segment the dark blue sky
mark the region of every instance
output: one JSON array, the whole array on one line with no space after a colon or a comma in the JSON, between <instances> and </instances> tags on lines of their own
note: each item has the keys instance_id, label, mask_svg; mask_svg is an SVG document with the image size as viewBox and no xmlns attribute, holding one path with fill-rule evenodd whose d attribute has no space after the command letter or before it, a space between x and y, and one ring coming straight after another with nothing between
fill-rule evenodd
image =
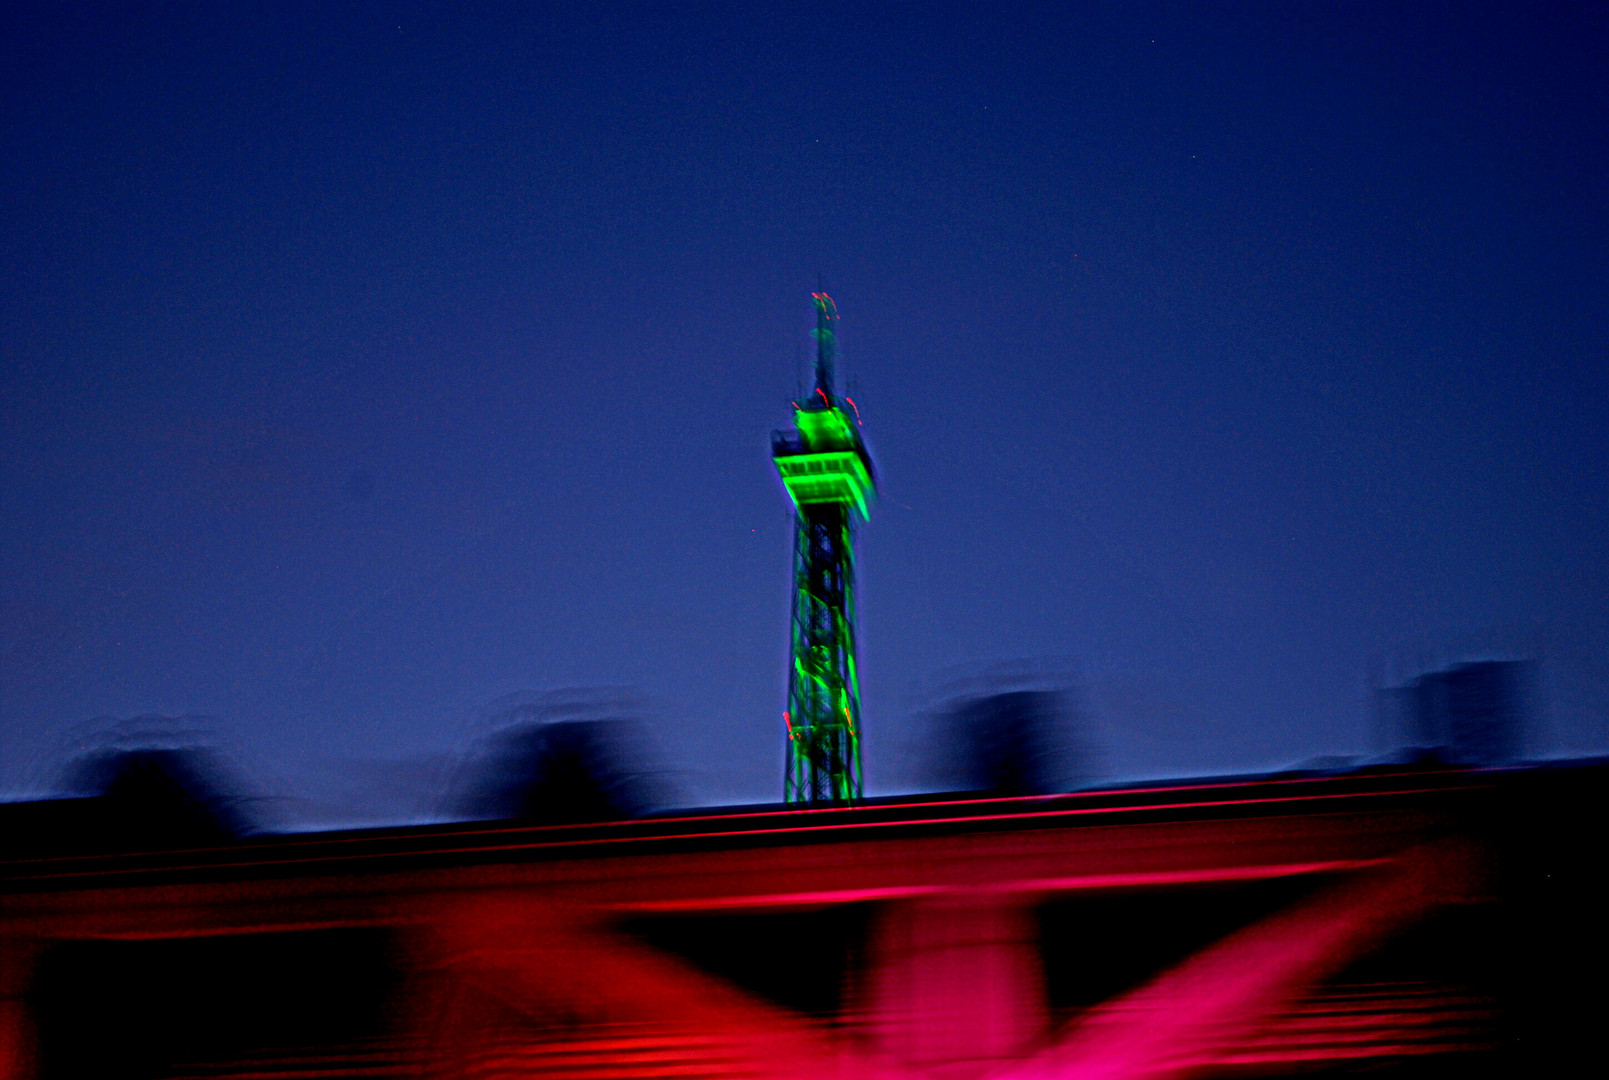
<instances>
[{"instance_id":1,"label":"dark blue sky","mask_svg":"<svg viewBox=\"0 0 1609 1080\"><path fill-rule=\"evenodd\" d=\"M1609 33L1600 5L1057 5L1007 16L983 6L657 5L600 15L412 4L125 5L112 14L7 9L0 36L0 789L36 786L101 716L202 714L254 782L278 793L405 814L406 770L470 745L478 709L510 692L631 687L695 797L717 801L779 798L790 518L768 459L768 429L786 423L818 273L839 301L844 362L882 470L885 498L862 536L862 630L868 786L887 791L909 773L914 711L952 673L1023 661L1075 680L1113 776L1246 769L1369 751L1369 682L1474 655L1539 656L1538 753L1609 751L1609 503L1606 499Z\"/></svg>"}]
</instances>

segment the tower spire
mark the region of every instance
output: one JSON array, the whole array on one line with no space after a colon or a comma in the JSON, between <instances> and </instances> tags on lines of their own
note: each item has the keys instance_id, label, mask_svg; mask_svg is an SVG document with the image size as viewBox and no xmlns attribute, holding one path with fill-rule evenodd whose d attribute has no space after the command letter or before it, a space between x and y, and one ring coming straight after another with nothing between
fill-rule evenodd
<instances>
[{"instance_id":1,"label":"tower spire","mask_svg":"<svg viewBox=\"0 0 1609 1080\"><path fill-rule=\"evenodd\" d=\"M826 292L815 292L813 296L816 309L816 327L814 333L816 345L815 390L822 394L829 405L833 402L835 391L836 341L834 325L838 317L834 303Z\"/></svg>"},{"instance_id":2,"label":"tower spire","mask_svg":"<svg viewBox=\"0 0 1609 1080\"><path fill-rule=\"evenodd\" d=\"M867 518L876 494L875 473L857 421L842 409L834 387L836 306L826 292L815 292L817 351L814 394L796 405L795 430L773 432L772 457L796 510L788 702L783 715L787 741L784 798L790 804L842 804L862 798L853 539L856 525Z\"/></svg>"}]
</instances>

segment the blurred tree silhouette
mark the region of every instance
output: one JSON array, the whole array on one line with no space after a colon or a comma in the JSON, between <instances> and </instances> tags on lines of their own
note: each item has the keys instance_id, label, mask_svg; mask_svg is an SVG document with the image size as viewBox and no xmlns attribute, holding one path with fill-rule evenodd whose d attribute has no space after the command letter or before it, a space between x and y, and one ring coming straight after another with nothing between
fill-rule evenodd
<instances>
[{"instance_id":1,"label":"blurred tree silhouette","mask_svg":"<svg viewBox=\"0 0 1609 1080\"><path fill-rule=\"evenodd\" d=\"M507 724L486 739L457 800L456 812L475 818L555 824L628 819L668 806L671 797L661 771L652 767L654 759L643 724L611 714L624 707L619 702L568 693L536 697L512 694L485 711L489 720Z\"/></svg>"},{"instance_id":2,"label":"blurred tree silhouette","mask_svg":"<svg viewBox=\"0 0 1609 1080\"><path fill-rule=\"evenodd\" d=\"M67 785L70 791L95 798L99 807L92 817L95 836L80 838L94 847L112 850L201 847L227 843L253 831L235 784L216 757L202 748L143 747L97 750L74 761L68 768Z\"/></svg>"},{"instance_id":3,"label":"blurred tree silhouette","mask_svg":"<svg viewBox=\"0 0 1609 1080\"><path fill-rule=\"evenodd\" d=\"M1044 794L1069 789L1086 780L1090 771L1089 754L1067 692L1041 689L1012 689L968 695L941 707L934 716L931 764L939 788L1002 795Z\"/></svg>"}]
</instances>

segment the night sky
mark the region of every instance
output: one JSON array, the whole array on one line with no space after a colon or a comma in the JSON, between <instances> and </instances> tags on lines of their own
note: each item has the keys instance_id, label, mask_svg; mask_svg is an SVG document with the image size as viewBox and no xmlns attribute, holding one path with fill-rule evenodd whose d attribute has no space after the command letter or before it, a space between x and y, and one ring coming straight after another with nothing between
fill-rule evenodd
<instances>
[{"instance_id":1,"label":"night sky","mask_svg":"<svg viewBox=\"0 0 1609 1080\"><path fill-rule=\"evenodd\" d=\"M769 460L769 430L788 424L820 279L839 303L842 364L882 474L883 499L860 538L867 788L893 792L917 774L921 709L999 663L1052 673L1074 690L1106 779L1275 768L1326 755L1371 755L1368 689L1457 659L1535 657L1533 755L1609 752L1609 378L1608 29L1601 4L1060 4L1006 15L987 6L659 5L572 16L565 5L376 4L8 5L0 43L0 791L39 791L116 717L183 716L296 822L403 819L424 812L442 765L483 735L492 702L565 689L634 702L693 801L780 799L791 516Z\"/></svg>"}]
</instances>

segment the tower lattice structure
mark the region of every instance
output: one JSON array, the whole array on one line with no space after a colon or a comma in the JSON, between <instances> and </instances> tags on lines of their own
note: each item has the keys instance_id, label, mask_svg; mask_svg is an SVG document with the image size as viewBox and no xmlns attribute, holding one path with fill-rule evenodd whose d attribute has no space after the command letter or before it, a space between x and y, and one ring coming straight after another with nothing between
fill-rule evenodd
<instances>
[{"instance_id":1,"label":"tower lattice structure","mask_svg":"<svg viewBox=\"0 0 1609 1080\"><path fill-rule=\"evenodd\" d=\"M773 432L773 459L795 508L795 528L788 705L783 715L787 734L784 797L789 804L845 804L862 797L860 732L861 708L857 663L854 540L856 526L867 519L876 494L875 468L860 434L858 410L850 397L838 398L835 388L837 308L826 293L816 293L816 356L814 390L805 400L795 402L795 430Z\"/></svg>"}]
</instances>

